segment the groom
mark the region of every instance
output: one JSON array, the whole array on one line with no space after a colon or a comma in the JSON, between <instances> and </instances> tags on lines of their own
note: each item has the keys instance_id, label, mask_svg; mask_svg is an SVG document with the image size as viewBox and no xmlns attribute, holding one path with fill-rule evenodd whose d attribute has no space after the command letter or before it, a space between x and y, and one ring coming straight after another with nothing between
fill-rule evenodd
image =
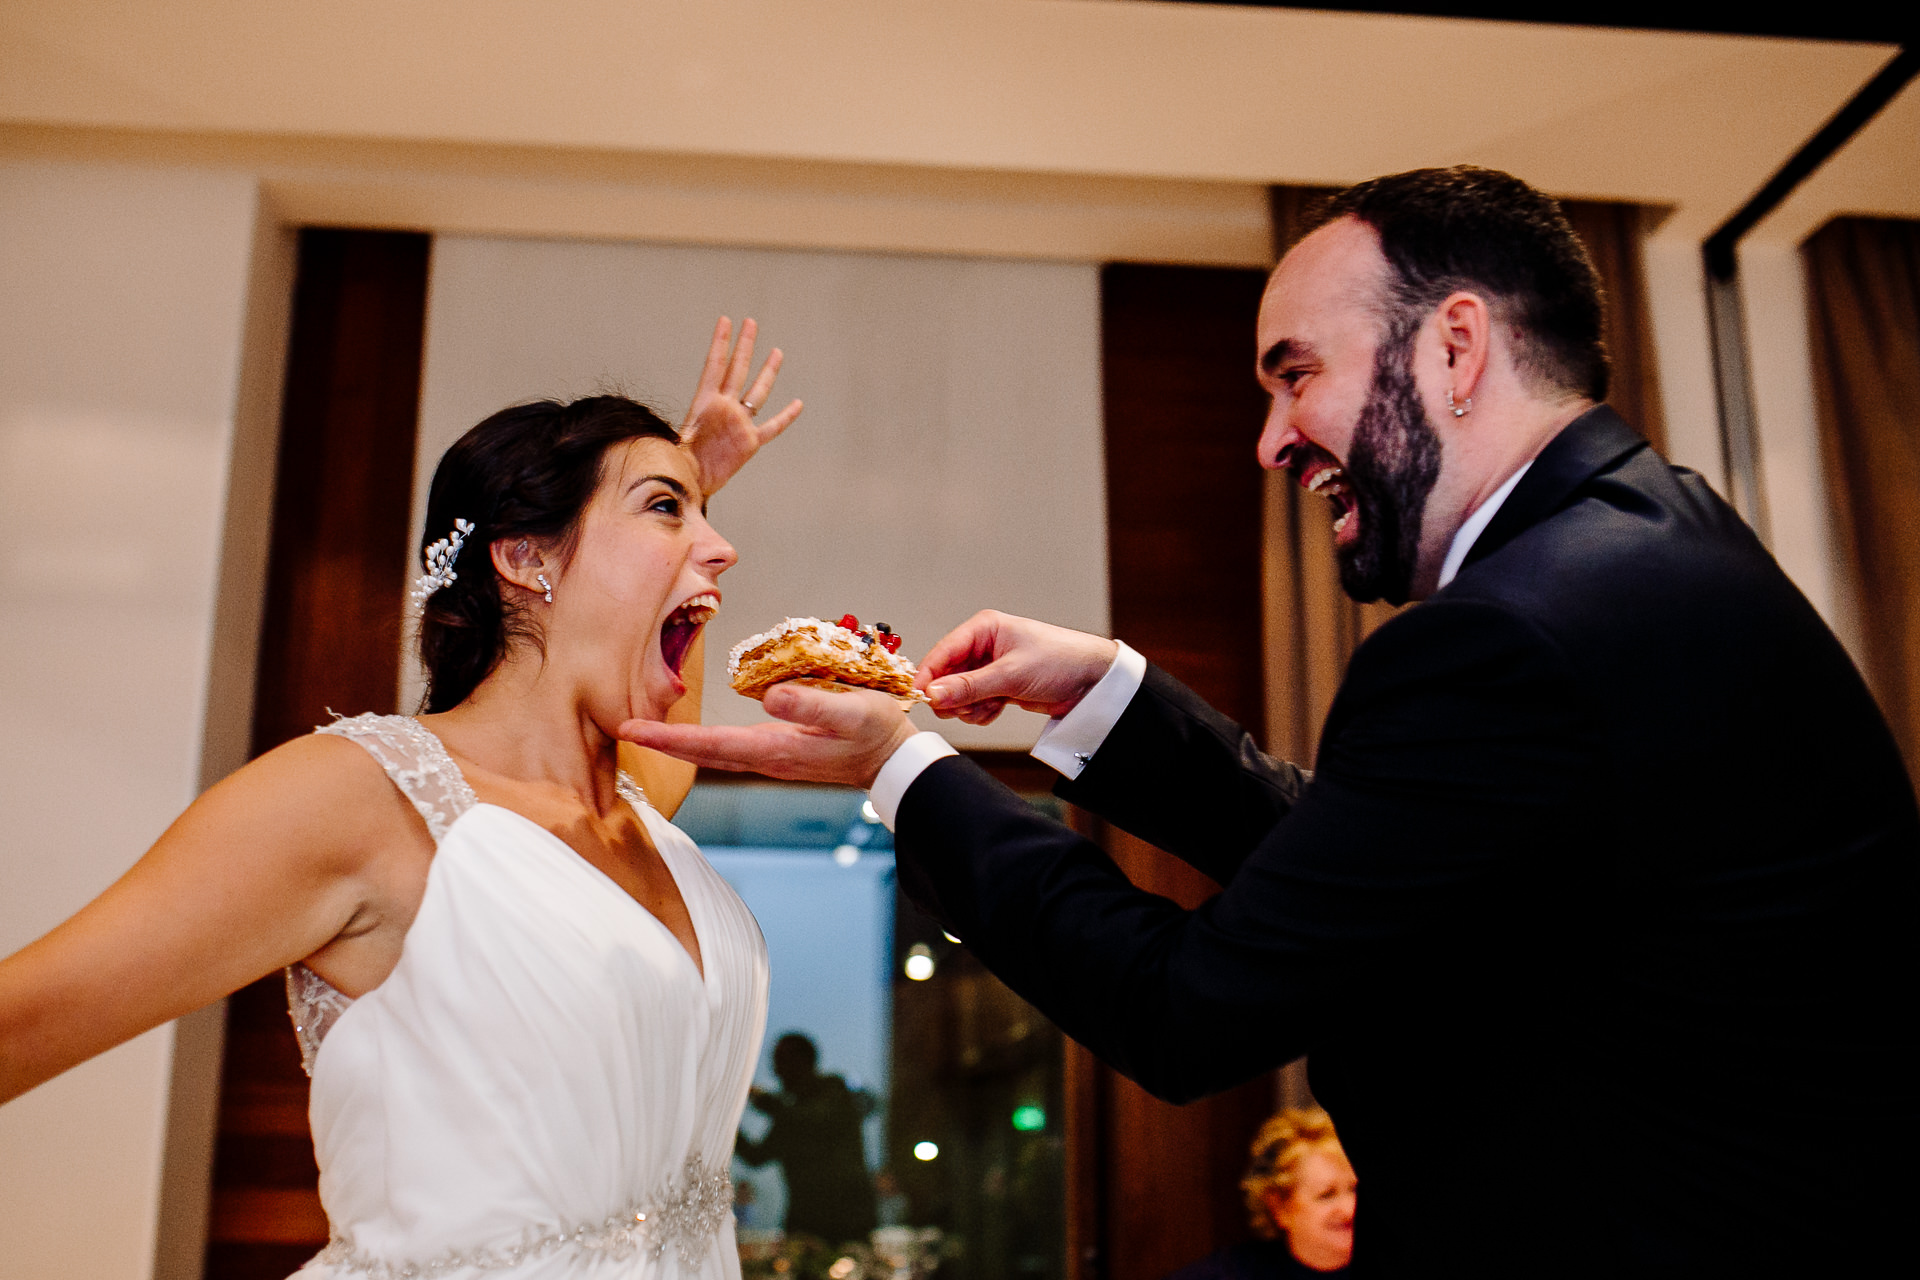
<instances>
[{"instance_id":1,"label":"groom","mask_svg":"<svg viewBox=\"0 0 1920 1280\"><path fill-rule=\"evenodd\" d=\"M1371 1275L1851 1275L1903 1244L1920 1144L1912 1047L1920 815L1890 735L1844 650L1746 527L1695 475L1669 466L1603 404L1608 376L1594 269L1552 202L1509 175L1467 168L1392 175L1350 188L1274 272L1258 319L1257 374L1273 400L1258 459L1331 499L1342 583L1356 599L1423 600L1362 644L1326 720L1313 776L1263 756L1245 734L1121 643L992 613L976 616L927 655L922 678L941 714L983 722L1010 702L1054 717L1034 752L1063 772L1059 794L1193 863L1224 890L1194 912L1134 888L1098 848L1040 816L876 695L778 687L765 703L784 723L747 730L631 724L634 740L704 764L865 786L896 833L902 885L1004 980L1119 1070L1174 1101L1220 1090L1309 1052L1314 1091L1332 1113L1365 1187L1354 1262Z\"/></svg>"}]
</instances>

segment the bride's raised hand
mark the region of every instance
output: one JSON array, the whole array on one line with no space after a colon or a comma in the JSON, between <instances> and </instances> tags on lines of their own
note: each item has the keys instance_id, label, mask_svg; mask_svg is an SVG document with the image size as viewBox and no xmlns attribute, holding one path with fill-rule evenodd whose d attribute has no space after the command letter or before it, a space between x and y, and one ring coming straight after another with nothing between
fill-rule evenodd
<instances>
[{"instance_id":1,"label":"bride's raised hand","mask_svg":"<svg viewBox=\"0 0 1920 1280\"><path fill-rule=\"evenodd\" d=\"M682 439L692 453L707 498L721 489L760 449L786 429L803 410L798 398L763 423L755 420L772 391L784 354L775 348L748 385L757 328L751 317L742 322L737 344L732 344L732 322L723 315L717 322L695 394L681 428Z\"/></svg>"}]
</instances>

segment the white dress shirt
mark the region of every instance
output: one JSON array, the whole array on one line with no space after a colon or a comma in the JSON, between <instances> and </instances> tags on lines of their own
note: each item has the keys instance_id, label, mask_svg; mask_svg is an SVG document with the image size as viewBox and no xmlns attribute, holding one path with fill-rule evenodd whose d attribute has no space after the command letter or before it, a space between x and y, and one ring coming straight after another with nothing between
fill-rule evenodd
<instances>
[{"instance_id":1,"label":"white dress shirt","mask_svg":"<svg viewBox=\"0 0 1920 1280\"><path fill-rule=\"evenodd\" d=\"M1123 642L1118 642L1118 652L1108 672L1068 714L1050 720L1030 753L1069 779L1077 778L1109 735L1144 680L1146 660ZM894 829L898 806L913 781L935 760L958 753L938 733L923 731L905 742L881 769L869 793L876 813L890 831ZM1454 580L1476 541L1531 466L1531 460L1516 471L1462 523L1451 542L1436 585L1436 591Z\"/></svg>"},{"instance_id":2,"label":"white dress shirt","mask_svg":"<svg viewBox=\"0 0 1920 1280\"><path fill-rule=\"evenodd\" d=\"M1436 590L1446 587L1457 575L1472 547L1531 466L1531 459L1516 471L1477 509L1464 521L1452 540L1436 585Z\"/></svg>"}]
</instances>

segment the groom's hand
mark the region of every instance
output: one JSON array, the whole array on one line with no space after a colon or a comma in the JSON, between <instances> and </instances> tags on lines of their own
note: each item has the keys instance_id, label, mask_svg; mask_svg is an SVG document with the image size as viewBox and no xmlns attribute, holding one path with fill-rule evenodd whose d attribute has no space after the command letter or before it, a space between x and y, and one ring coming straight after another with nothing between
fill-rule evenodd
<instances>
[{"instance_id":1,"label":"groom's hand","mask_svg":"<svg viewBox=\"0 0 1920 1280\"><path fill-rule=\"evenodd\" d=\"M774 778L846 785L866 789L900 744L915 732L893 697L872 690L819 688L780 683L767 691L762 705L782 723L740 727L708 726L629 720L618 727L618 737L701 766L737 771L755 771Z\"/></svg>"},{"instance_id":2,"label":"groom's hand","mask_svg":"<svg viewBox=\"0 0 1920 1280\"><path fill-rule=\"evenodd\" d=\"M1053 717L1067 715L1106 673L1119 652L1116 641L994 611L982 611L937 643L923 659L916 684L927 692L936 715L978 725L991 722L1010 704Z\"/></svg>"}]
</instances>

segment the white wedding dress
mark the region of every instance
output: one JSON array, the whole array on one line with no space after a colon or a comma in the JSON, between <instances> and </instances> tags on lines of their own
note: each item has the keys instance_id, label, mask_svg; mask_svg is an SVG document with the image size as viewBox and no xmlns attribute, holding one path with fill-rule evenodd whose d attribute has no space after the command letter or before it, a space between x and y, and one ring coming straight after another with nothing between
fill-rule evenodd
<instances>
[{"instance_id":1,"label":"white wedding dress","mask_svg":"<svg viewBox=\"0 0 1920 1280\"><path fill-rule=\"evenodd\" d=\"M437 738L410 717L362 715L319 730L355 740L371 753L424 818L437 846L423 899L394 972L376 988L351 1001L301 965L288 971L289 1002L312 1083L310 1117L332 1242L298 1273L300 1280L512 1277L516 1280L737 1278L729 1160L763 1034L767 994L766 947L751 913L684 834L657 813L623 774L620 792L641 818L685 898L704 960L705 977L680 942L638 902L556 836L514 811L478 802Z\"/></svg>"}]
</instances>

